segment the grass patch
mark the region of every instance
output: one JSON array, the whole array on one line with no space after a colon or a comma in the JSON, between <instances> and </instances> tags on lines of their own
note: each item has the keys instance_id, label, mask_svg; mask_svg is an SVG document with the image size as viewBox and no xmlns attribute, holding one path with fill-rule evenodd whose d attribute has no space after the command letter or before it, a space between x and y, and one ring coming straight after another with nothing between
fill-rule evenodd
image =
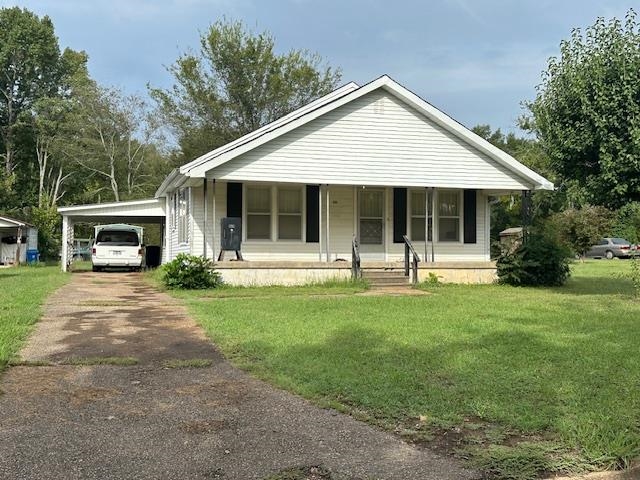
<instances>
[{"instance_id":1,"label":"grass patch","mask_svg":"<svg viewBox=\"0 0 640 480\"><path fill-rule=\"evenodd\" d=\"M68 281L69 275L61 272L59 266L39 266L25 267L5 268L0 269L0 371L5 367L18 351L42 313L42 304L48 295Z\"/></svg>"},{"instance_id":2,"label":"grass patch","mask_svg":"<svg viewBox=\"0 0 640 480\"><path fill-rule=\"evenodd\" d=\"M203 368L210 367L213 362L209 359L174 359L170 360L166 360L163 364L166 368L178 369L183 368Z\"/></svg>"},{"instance_id":3,"label":"grass patch","mask_svg":"<svg viewBox=\"0 0 640 480\"><path fill-rule=\"evenodd\" d=\"M133 357L72 357L65 360L63 363L67 365L87 366L102 365L129 366L138 365L138 359Z\"/></svg>"},{"instance_id":4,"label":"grass patch","mask_svg":"<svg viewBox=\"0 0 640 480\"><path fill-rule=\"evenodd\" d=\"M276 385L396 432L408 439L422 442L470 458L497 477L527 479L555 472L571 473L624 467L640 455L640 358L636 353L640 339L640 302L634 296L631 281L621 277L629 267L629 261L593 261L573 265L573 278L562 288L519 288L496 285L422 285L433 295L396 297L339 296L335 297L287 295L288 289L276 288L250 299L240 294L221 302L203 295L176 293L227 357L235 364Z\"/></svg>"}]
</instances>

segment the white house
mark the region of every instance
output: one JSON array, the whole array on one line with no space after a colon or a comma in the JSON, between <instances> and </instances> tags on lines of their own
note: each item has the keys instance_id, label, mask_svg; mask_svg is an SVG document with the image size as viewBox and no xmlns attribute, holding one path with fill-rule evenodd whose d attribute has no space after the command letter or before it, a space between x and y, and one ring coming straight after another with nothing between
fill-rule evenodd
<instances>
[{"instance_id":1,"label":"white house","mask_svg":"<svg viewBox=\"0 0 640 480\"><path fill-rule=\"evenodd\" d=\"M292 283L349 275L355 238L362 267L393 268L405 258L405 236L421 260L419 277L435 269L447 279L466 281L487 281L496 269L489 261L490 197L518 192L553 188L552 183L515 160L387 76L383 76L361 87L352 82L276 121L196 159L173 171L157 190L156 201L163 201L165 220L164 260L172 259L181 251L218 259L221 251L221 218L240 218L243 262L228 262L236 254L230 251L218 265L226 280L232 283ZM73 214L78 207L67 207L67 215Z\"/></svg>"}]
</instances>

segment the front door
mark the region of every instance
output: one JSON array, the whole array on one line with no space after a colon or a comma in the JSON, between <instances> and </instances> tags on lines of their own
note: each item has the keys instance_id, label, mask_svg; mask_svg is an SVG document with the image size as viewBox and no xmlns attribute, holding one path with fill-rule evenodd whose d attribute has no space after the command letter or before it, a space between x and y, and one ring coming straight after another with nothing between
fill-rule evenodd
<instances>
[{"instance_id":1,"label":"front door","mask_svg":"<svg viewBox=\"0 0 640 480\"><path fill-rule=\"evenodd\" d=\"M358 229L360 244L360 249L363 254L377 254L376 257L383 256L379 259L383 259L384 251L384 190L380 189L367 189L359 190L359 216Z\"/></svg>"}]
</instances>

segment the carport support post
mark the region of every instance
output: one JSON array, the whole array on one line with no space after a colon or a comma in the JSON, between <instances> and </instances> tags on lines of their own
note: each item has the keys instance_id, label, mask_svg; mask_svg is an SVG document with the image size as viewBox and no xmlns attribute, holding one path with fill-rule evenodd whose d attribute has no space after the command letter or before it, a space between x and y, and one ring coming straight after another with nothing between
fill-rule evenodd
<instances>
[{"instance_id":1,"label":"carport support post","mask_svg":"<svg viewBox=\"0 0 640 480\"><path fill-rule=\"evenodd\" d=\"M68 243L69 220L67 216L63 214L62 223L61 251L61 267L63 272L67 272L68 262L68 253L69 255Z\"/></svg>"},{"instance_id":2,"label":"carport support post","mask_svg":"<svg viewBox=\"0 0 640 480\"><path fill-rule=\"evenodd\" d=\"M531 191L527 190L522 190L521 208L522 220L522 239L525 244L528 239L529 231L529 227L531 223L532 210L531 201Z\"/></svg>"}]
</instances>

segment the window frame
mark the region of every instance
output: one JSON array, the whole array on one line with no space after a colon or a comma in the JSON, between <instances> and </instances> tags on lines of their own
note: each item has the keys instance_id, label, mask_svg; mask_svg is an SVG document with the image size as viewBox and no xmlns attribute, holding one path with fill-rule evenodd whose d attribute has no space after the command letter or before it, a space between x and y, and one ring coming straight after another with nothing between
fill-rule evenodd
<instances>
[{"instance_id":1,"label":"window frame","mask_svg":"<svg viewBox=\"0 0 640 480\"><path fill-rule=\"evenodd\" d=\"M276 203L275 208L276 212L275 219L276 228L275 235L276 241L281 242L303 242L305 238L306 225L305 220L306 204L305 193L303 187L294 185L290 186L280 185L275 187L276 194L275 192ZM300 207L299 213L284 213L280 211L280 191L282 190L296 191L299 193ZM283 216L300 217L300 225L299 238L280 238L280 217Z\"/></svg>"},{"instance_id":2,"label":"window frame","mask_svg":"<svg viewBox=\"0 0 640 480\"><path fill-rule=\"evenodd\" d=\"M250 184L243 187L243 198L245 199L243 202L243 233L244 241L251 242L266 242L273 241L274 230L273 219L273 215L274 199L272 186L261 184ZM249 195L251 189L258 189L267 190L269 193L269 212L251 212L249 209ZM249 216L253 216L255 215L269 217L269 234L268 238L249 238Z\"/></svg>"},{"instance_id":3,"label":"window frame","mask_svg":"<svg viewBox=\"0 0 640 480\"><path fill-rule=\"evenodd\" d=\"M183 187L178 189L175 196L176 198L176 225L178 244L181 245L189 245L191 236L190 227L191 201L191 191L190 187Z\"/></svg>"},{"instance_id":4,"label":"window frame","mask_svg":"<svg viewBox=\"0 0 640 480\"><path fill-rule=\"evenodd\" d=\"M433 200L429 198L432 193L430 189L426 188L421 189L417 188L412 189L408 189L407 193L408 197L407 220L407 232L409 239L413 242L424 242L424 239L420 240L414 239L413 224L412 222L414 218L424 218L426 223L430 219L432 223L432 227L430 231L431 237L426 240L430 243L435 235L434 215L433 208ZM415 192L424 192L427 198L428 204L425 215L413 215L413 201L412 194ZM432 212L428 212L430 208Z\"/></svg>"},{"instance_id":5,"label":"window frame","mask_svg":"<svg viewBox=\"0 0 640 480\"><path fill-rule=\"evenodd\" d=\"M437 243L455 244L459 244L463 243L464 213L464 206L463 189L443 189L441 190L436 190L436 201L437 217L436 228L434 228L434 237L437 238ZM445 215L445 216L440 215L440 195L443 193L457 193L458 201L458 216ZM455 240L440 240L440 223L441 219L449 219L452 218L458 218L458 238Z\"/></svg>"},{"instance_id":6,"label":"window frame","mask_svg":"<svg viewBox=\"0 0 640 480\"><path fill-rule=\"evenodd\" d=\"M295 184L275 184L253 183L244 183L243 186L243 243L263 243L267 242L292 243L306 243L306 202L305 185ZM300 191L301 207L301 234L300 239L279 239L279 226L278 222L279 214L279 202L278 193L280 188L289 189L295 189ZM253 239L248 237L248 225L249 215L256 214L249 211L249 205L248 196L250 188L264 188L269 189L270 193L271 206L269 214L270 218L270 235L268 239Z\"/></svg>"}]
</instances>

